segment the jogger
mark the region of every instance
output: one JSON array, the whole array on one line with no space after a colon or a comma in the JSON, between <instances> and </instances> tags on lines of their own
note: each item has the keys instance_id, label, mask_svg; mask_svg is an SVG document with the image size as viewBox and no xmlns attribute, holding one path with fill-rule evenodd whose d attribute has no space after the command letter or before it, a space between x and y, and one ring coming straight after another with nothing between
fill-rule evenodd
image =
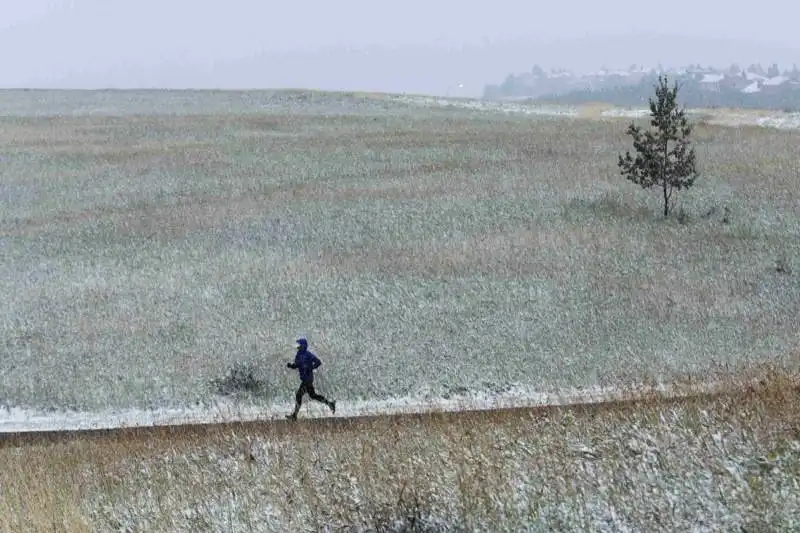
<instances>
[{"instance_id":1,"label":"jogger","mask_svg":"<svg viewBox=\"0 0 800 533\"><path fill-rule=\"evenodd\" d=\"M325 404L335 413L336 401L330 401L324 396L316 392L313 383L313 371L321 366L322 363L316 355L308 349L308 344L306 338L299 338L296 343L297 352L294 361L287 363L287 367L291 369L297 369L300 377L301 383L295 394L296 403L293 413L286 415L288 419L295 420L302 404L302 398L307 393L311 399Z\"/></svg>"}]
</instances>

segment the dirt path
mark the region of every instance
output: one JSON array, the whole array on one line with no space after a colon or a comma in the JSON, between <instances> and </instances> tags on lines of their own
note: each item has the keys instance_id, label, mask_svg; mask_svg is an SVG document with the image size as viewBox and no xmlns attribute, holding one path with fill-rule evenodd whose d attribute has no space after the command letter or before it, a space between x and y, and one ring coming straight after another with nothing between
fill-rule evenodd
<instances>
[{"instance_id":1,"label":"dirt path","mask_svg":"<svg viewBox=\"0 0 800 533\"><path fill-rule=\"evenodd\" d=\"M486 409L467 408L459 410L439 411L435 410L411 413L369 414L341 417L301 417L295 422L284 419L252 420L204 423L192 423L76 430L38 430L0 433L0 448L49 445L68 443L72 441L151 441L176 437L196 439L220 433L241 431L279 435L290 433L298 427L317 426L328 431L351 431L367 427L376 422L391 420L401 423L415 419L434 419L438 422L451 423L469 420L491 419L496 420L500 417L546 417L560 410L577 410L584 414L592 415L607 410L636 408L637 404L644 403L652 405L654 401L666 405L688 401L705 402L727 395L740 395L739 391L712 390L688 395L648 395L603 401L591 401L554 405L545 405L526 407L505 407Z\"/></svg>"}]
</instances>

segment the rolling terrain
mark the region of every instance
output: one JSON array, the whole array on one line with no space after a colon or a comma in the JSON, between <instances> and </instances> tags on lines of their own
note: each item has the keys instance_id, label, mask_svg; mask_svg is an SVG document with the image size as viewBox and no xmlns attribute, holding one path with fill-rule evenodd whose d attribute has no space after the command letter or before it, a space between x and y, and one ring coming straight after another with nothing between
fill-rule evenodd
<instances>
[{"instance_id":1,"label":"rolling terrain","mask_svg":"<svg viewBox=\"0 0 800 533\"><path fill-rule=\"evenodd\" d=\"M294 338L305 334L324 362L319 387L345 402L432 398L522 390L543 393L613 387L682 375L704 376L718 367L785 359L797 345L800 290L791 266L799 262L796 132L767 128L700 125L695 133L702 175L696 187L679 199L684 221L660 219L656 195L637 189L617 176L616 154L628 148L623 122L488 112L400 103L387 99L317 93L102 93L104 113L86 112L88 93L77 92L58 117L7 112L2 119L2 261L0 283L7 297L0 313L5 364L0 379L0 399L11 408L84 411L212 406L219 398L209 385L239 362L249 363L263 386L259 395L241 400L259 405L290 401L297 377L285 368ZM20 110L31 104L11 99L3 108ZM308 99L310 112L294 112ZM67 91L47 98L69 100Z\"/></svg>"},{"instance_id":2,"label":"rolling terrain","mask_svg":"<svg viewBox=\"0 0 800 533\"><path fill-rule=\"evenodd\" d=\"M422 97L304 92L5 91L0 94L0 283L5 298L0 313L0 432L0 531L388 531L394 519L423 531L636 531L797 529L799 320L800 214L798 132L704 116L694 133L702 175L693 189L679 197L678 216L662 220L657 196L623 181L616 168L616 154L630 148L623 131L629 120L606 109L499 108L473 101L431 101ZM304 334L323 361L317 388L340 401L339 417L290 424L268 421L290 407L297 376L285 368L295 338ZM212 384L242 363L252 370L258 388L221 397ZM199 425L78 433L34 431L147 424L155 421ZM724 383L720 395L692 394L713 382ZM301 416L321 416L314 406Z\"/></svg>"}]
</instances>

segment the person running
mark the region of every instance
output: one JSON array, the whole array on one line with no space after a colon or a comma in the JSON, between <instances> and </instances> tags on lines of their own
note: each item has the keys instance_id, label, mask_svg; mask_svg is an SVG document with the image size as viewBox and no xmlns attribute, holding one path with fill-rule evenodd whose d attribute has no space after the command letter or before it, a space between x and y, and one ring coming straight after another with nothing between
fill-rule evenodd
<instances>
[{"instance_id":1,"label":"person running","mask_svg":"<svg viewBox=\"0 0 800 533\"><path fill-rule=\"evenodd\" d=\"M301 382L295 396L296 401L293 413L286 415L289 420L295 420L300 409L303 396L307 393L311 399L325 404L335 413L336 401L330 401L321 394L316 393L313 383L313 371L321 366L322 363L316 355L308 349L308 341L304 338L299 338L296 342L296 353L294 361L287 363L287 368L299 370L298 371Z\"/></svg>"}]
</instances>

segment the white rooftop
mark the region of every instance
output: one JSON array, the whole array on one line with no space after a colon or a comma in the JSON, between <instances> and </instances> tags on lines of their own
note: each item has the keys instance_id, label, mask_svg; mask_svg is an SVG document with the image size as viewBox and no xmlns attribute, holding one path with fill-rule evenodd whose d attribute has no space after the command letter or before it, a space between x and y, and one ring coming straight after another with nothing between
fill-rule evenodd
<instances>
[{"instance_id":1,"label":"white rooftop","mask_svg":"<svg viewBox=\"0 0 800 533\"><path fill-rule=\"evenodd\" d=\"M749 80L762 80L762 81L767 79L767 77L753 72L746 72L745 77Z\"/></svg>"},{"instance_id":2,"label":"white rooftop","mask_svg":"<svg viewBox=\"0 0 800 533\"><path fill-rule=\"evenodd\" d=\"M701 81L701 83L716 83L721 81L725 78L724 74L705 74Z\"/></svg>"},{"instance_id":3,"label":"white rooftop","mask_svg":"<svg viewBox=\"0 0 800 533\"><path fill-rule=\"evenodd\" d=\"M777 76L770 78L763 81L763 85L770 86L777 86L782 84L789 80L789 78L785 76Z\"/></svg>"},{"instance_id":4,"label":"white rooftop","mask_svg":"<svg viewBox=\"0 0 800 533\"><path fill-rule=\"evenodd\" d=\"M751 93L761 92L760 91L758 81L753 81L751 84L741 90L741 92L750 94Z\"/></svg>"}]
</instances>

